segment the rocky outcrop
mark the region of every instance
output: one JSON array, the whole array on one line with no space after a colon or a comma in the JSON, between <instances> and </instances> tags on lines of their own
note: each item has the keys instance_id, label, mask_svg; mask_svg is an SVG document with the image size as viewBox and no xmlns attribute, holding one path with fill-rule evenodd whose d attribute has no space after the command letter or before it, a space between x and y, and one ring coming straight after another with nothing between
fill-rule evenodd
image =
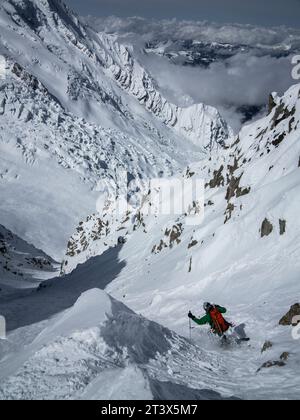
<instances>
[{"instance_id":1,"label":"rocky outcrop","mask_svg":"<svg viewBox=\"0 0 300 420\"><path fill-rule=\"evenodd\" d=\"M208 186L212 189L217 187L224 186L225 180L223 174L224 166L222 165L219 169L214 171L213 173L213 177L206 186Z\"/></svg>"},{"instance_id":2,"label":"rocky outcrop","mask_svg":"<svg viewBox=\"0 0 300 420\"><path fill-rule=\"evenodd\" d=\"M268 109L268 111L269 115L272 111L277 105L276 99L276 95L274 94L270 94L269 98Z\"/></svg>"},{"instance_id":3,"label":"rocky outcrop","mask_svg":"<svg viewBox=\"0 0 300 420\"><path fill-rule=\"evenodd\" d=\"M263 364L257 371L257 373L261 371L262 369L266 369L274 367L282 367L286 366L286 362L288 361L290 355L289 352L285 352L283 353L282 353L279 359L280 360L272 361L268 361Z\"/></svg>"},{"instance_id":4,"label":"rocky outcrop","mask_svg":"<svg viewBox=\"0 0 300 420\"><path fill-rule=\"evenodd\" d=\"M196 240L191 240L191 241L188 246L188 250L189 249L197 245L198 243L198 241Z\"/></svg>"},{"instance_id":5,"label":"rocky outcrop","mask_svg":"<svg viewBox=\"0 0 300 420\"><path fill-rule=\"evenodd\" d=\"M262 353L264 353L265 352L273 347L273 343L269 341L266 341L263 346L261 352Z\"/></svg>"},{"instance_id":6,"label":"rocky outcrop","mask_svg":"<svg viewBox=\"0 0 300 420\"><path fill-rule=\"evenodd\" d=\"M35 273L43 271L46 272L53 272L55 263L53 259L49 257L43 252L37 249L33 246L24 241L5 227L0 224L0 282L8 276L8 278L26 278L32 277Z\"/></svg>"},{"instance_id":7,"label":"rocky outcrop","mask_svg":"<svg viewBox=\"0 0 300 420\"><path fill-rule=\"evenodd\" d=\"M300 323L300 305L299 303L295 303L297 304L292 305L289 311L283 316L279 322L279 325L285 326L296 325L299 323ZM298 322L297 320L295 325L295 317L298 317Z\"/></svg>"},{"instance_id":8,"label":"rocky outcrop","mask_svg":"<svg viewBox=\"0 0 300 420\"><path fill-rule=\"evenodd\" d=\"M262 238L270 235L273 231L273 226L270 221L266 218L263 222L261 228L260 233L261 231L261 236Z\"/></svg>"},{"instance_id":9,"label":"rocky outcrop","mask_svg":"<svg viewBox=\"0 0 300 420\"><path fill-rule=\"evenodd\" d=\"M286 220L279 220L280 234L281 236L285 234L286 232L286 224L287 224Z\"/></svg>"},{"instance_id":10,"label":"rocky outcrop","mask_svg":"<svg viewBox=\"0 0 300 420\"><path fill-rule=\"evenodd\" d=\"M165 248L173 249L174 245L179 245L181 242L181 238L183 231L183 227L182 223L178 223L174 225L173 224L172 228L167 228L165 231L165 238L160 240L159 244L158 245L154 245L152 249L152 253L156 253L156 254L160 252Z\"/></svg>"}]
</instances>

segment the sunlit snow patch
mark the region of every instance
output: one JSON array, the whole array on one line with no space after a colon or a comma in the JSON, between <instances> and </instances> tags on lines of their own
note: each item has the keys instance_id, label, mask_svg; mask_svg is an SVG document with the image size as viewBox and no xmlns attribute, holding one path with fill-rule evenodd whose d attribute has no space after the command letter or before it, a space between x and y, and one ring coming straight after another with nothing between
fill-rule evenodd
<instances>
[{"instance_id":1,"label":"sunlit snow patch","mask_svg":"<svg viewBox=\"0 0 300 420\"><path fill-rule=\"evenodd\" d=\"M0 79L4 79L6 76L6 61L5 57L0 55Z\"/></svg>"}]
</instances>

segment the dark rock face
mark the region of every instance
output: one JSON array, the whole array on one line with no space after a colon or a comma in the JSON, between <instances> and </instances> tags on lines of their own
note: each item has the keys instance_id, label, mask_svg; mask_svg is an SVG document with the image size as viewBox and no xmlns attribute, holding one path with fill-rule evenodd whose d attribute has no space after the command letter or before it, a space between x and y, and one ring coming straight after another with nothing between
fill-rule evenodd
<instances>
[{"instance_id":1,"label":"dark rock face","mask_svg":"<svg viewBox=\"0 0 300 420\"><path fill-rule=\"evenodd\" d=\"M262 224L261 231L261 237L269 236L273 231L273 226L268 219L265 219Z\"/></svg>"},{"instance_id":2,"label":"dark rock face","mask_svg":"<svg viewBox=\"0 0 300 420\"><path fill-rule=\"evenodd\" d=\"M156 253L156 254L160 252L165 248L167 248L172 249L174 245L179 245L181 242L181 236L183 232L183 227L182 223L179 223L175 225L170 229L166 229L165 232L165 237L168 239L164 239L166 240L161 239L159 244L158 245L154 245L152 249L152 253ZM166 242L169 241L169 244Z\"/></svg>"},{"instance_id":3,"label":"dark rock face","mask_svg":"<svg viewBox=\"0 0 300 420\"><path fill-rule=\"evenodd\" d=\"M235 208L234 204L233 204L229 202L225 212L226 217L224 223L225 224L231 219L233 211L235 210Z\"/></svg>"},{"instance_id":4,"label":"dark rock face","mask_svg":"<svg viewBox=\"0 0 300 420\"><path fill-rule=\"evenodd\" d=\"M188 272L190 273L192 270L192 264L193 260L192 262L192 257L190 257L189 265L189 269Z\"/></svg>"},{"instance_id":5,"label":"dark rock face","mask_svg":"<svg viewBox=\"0 0 300 420\"><path fill-rule=\"evenodd\" d=\"M180 237L181 237L183 231L182 224L180 223L178 224L173 226L172 230L170 234L170 247L172 247L174 243L179 244L181 241Z\"/></svg>"},{"instance_id":6,"label":"dark rock face","mask_svg":"<svg viewBox=\"0 0 300 420\"><path fill-rule=\"evenodd\" d=\"M224 186L225 181L222 173L224 169L224 166L222 165L219 170L214 171L213 177L207 185L212 189L217 187Z\"/></svg>"},{"instance_id":7,"label":"dark rock face","mask_svg":"<svg viewBox=\"0 0 300 420\"><path fill-rule=\"evenodd\" d=\"M299 303L295 303L297 304L294 304L283 318L279 321L279 325L286 326L295 325L294 321L293 321L295 317L299 316L300 318L300 305ZM297 325L300 321L299 321L295 323Z\"/></svg>"},{"instance_id":8,"label":"dark rock face","mask_svg":"<svg viewBox=\"0 0 300 420\"><path fill-rule=\"evenodd\" d=\"M236 191L238 190L240 182L242 175L241 175L237 178L233 176L232 177L229 184L227 191L227 193L225 199L228 201L236 195Z\"/></svg>"},{"instance_id":9,"label":"dark rock face","mask_svg":"<svg viewBox=\"0 0 300 420\"><path fill-rule=\"evenodd\" d=\"M261 352L262 353L263 353L273 347L273 343L269 341L266 341L263 346Z\"/></svg>"},{"instance_id":10,"label":"dark rock face","mask_svg":"<svg viewBox=\"0 0 300 420\"><path fill-rule=\"evenodd\" d=\"M37 31L43 23L42 18L42 14L40 10L41 9L36 8L34 4L29 0L23 0L22 2L18 2L14 0L13 3L14 6L18 16L34 31Z\"/></svg>"},{"instance_id":11,"label":"dark rock face","mask_svg":"<svg viewBox=\"0 0 300 420\"><path fill-rule=\"evenodd\" d=\"M272 111L277 105L272 94L270 94L269 99L268 109L269 115Z\"/></svg>"},{"instance_id":12,"label":"dark rock face","mask_svg":"<svg viewBox=\"0 0 300 420\"><path fill-rule=\"evenodd\" d=\"M66 23L68 27L72 29L79 37L84 38L85 34L83 32L81 27L72 17L70 11L63 1L59 0L48 0L49 8L51 12L55 13Z\"/></svg>"},{"instance_id":13,"label":"dark rock face","mask_svg":"<svg viewBox=\"0 0 300 420\"><path fill-rule=\"evenodd\" d=\"M46 89L44 88L37 78L31 75L27 72L25 70L22 66L17 63L14 63L12 69L12 73L14 74L31 88L34 90L36 90L40 88L43 93L47 93Z\"/></svg>"},{"instance_id":14,"label":"dark rock face","mask_svg":"<svg viewBox=\"0 0 300 420\"><path fill-rule=\"evenodd\" d=\"M285 352L281 354L280 359L281 360L272 361L268 361L263 364L258 370L257 373L261 371L262 369L276 367L282 367L286 366L286 362L288 361L290 354L289 352Z\"/></svg>"},{"instance_id":15,"label":"dark rock face","mask_svg":"<svg viewBox=\"0 0 300 420\"><path fill-rule=\"evenodd\" d=\"M121 245L125 244L126 242L126 238L122 236L118 237L118 244Z\"/></svg>"},{"instance_id":16,"label":"dark rock face","mask_svg":"<svg viewBox=\"0 0 300 420\"><path fill-rule=\"evenodd\" d=\"M262 368L259 368L257 372L259 372L263 369L275 367L284 367L286 365L285 362L280 360L281 361L269 361L264 363L261 367Z\"/></svg>"},{"instance_id":17,"label":"dark rock face","mask_svg":"<svg viewBox=\"0 0 300 420\"><path fill-rule=\"evenodd\" d=\"M287 362L289 358L290 354L289 352L285 352L280 356L280 360L284 362Z\"/></svg>"},{"instance_id":18,"label":"dark rock face","mask_svg":"<svg viewBox=\"0 0 300 420\"><path fill-rule=\"evenodd\" d=\"M273 121L271 129L272 130L276 127L283 121L289 118L289 117L293 117L296 111L296 108L294 107L290 110L286 107L284 103L281 102L276 108L273 119Z\"/></svg>"},{"instance_id":19,"label":"dark rock face","mask_svg":"<svg viewBox=\"0 0 300 420\"><path fill-rule=\"evenodd\" d=\"M286 231L286 221L284 220L279 220L280 230L280 235L284 235Z\"/></svg>"},{"instance_id":20,"label":"dark rock face","mask_svg":"<svg viewBox=\"0 0 300 420\"><path fill-rule=\"evenodd\" d=\"M188 248L189 249L197 245L198 243L198 241L197 240L193 240L189 243Z\"/></svg>"}]
</instances>

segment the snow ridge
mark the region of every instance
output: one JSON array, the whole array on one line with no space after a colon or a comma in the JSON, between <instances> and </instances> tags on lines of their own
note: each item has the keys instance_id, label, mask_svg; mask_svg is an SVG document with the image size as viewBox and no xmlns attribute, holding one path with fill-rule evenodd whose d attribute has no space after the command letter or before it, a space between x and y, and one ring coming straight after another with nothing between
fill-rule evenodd
<instances>
[{"instance_id":1,"label":"snow ridge","mask_svg":"<svg viewBox=\"0 0 300 420\"><path fill-rule=\"evenodd\" d=\"M159 118L167 125L174 128L181 134L188 138L196 144L202 143L206 148L212 148L218 145L224 146L228 140L233 134L216 109L212 107L202 104L198 104L185 108L181 108L168 102L156 89L154 81L134 58L128 46L121 45L116 41L116 37L108 35L100 32L99 36L105 48L104 60L108 65L111 73L122 88L129 92L134 96L150 111Z\"/></svg>"}]
</instances>

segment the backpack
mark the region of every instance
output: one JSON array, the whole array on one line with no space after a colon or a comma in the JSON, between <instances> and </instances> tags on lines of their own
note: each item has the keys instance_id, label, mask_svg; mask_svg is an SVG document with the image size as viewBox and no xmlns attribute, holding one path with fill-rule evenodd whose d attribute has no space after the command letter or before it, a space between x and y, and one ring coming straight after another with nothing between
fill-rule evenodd
<instances>
[{"instance_id":1,"label":"backpack","mask_svg":"<svg viewBox=\"0 0 300 420\"><path fill-rule=\"evenodd\" d=\"M220 334L223 334L229 329L230 325L224 318L222 314L219 311L215 305L212 310L209 312L215 331Z\"/></svg>"}]
</instances>

